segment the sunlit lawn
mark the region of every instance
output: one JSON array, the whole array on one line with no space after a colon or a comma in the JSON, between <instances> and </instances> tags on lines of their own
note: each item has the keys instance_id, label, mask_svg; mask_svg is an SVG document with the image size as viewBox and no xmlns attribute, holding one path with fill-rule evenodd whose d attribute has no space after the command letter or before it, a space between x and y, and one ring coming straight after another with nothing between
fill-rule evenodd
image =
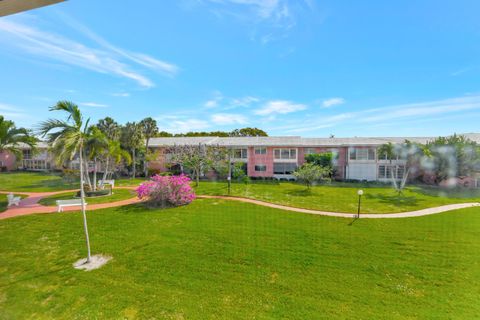
<instances>
[{"instance_id":1,"label":"sunlit lawn","mask_svg":"<svg viewBox=\"0 0 480 320\"><path fill-rule=\"evenodd\" d=\"M103 196L95 197L87 197L85 201L89 204L109 203L136 197L132 190L124 189L114 189L112 195ZM52 206L56 205L56 200L67 200L76 198L76 192L68 192L64 193L58 194L52 196L41 199L39 203L46 206Z\"/></svg>"},{"instance_id":2,"label":"sunlit lawn","mask_svg":"<svg viewBox=\"0 0 480 320\"><path fill-rule=\"evenodd\" d=\"M361 188L364 192L361 201L361 213L387 213L411 211L448 204L466 202L480 202L480 193L478 189L474 190L450 191L436 188L412 187L408 188L400 195L387 185L383 186L365 184L337 183L315 186L308 190L304 185L290 182L266 183L254 182L256 183L232 183L230 195L255 199L296 207L338 212L357 213L358 199L357 191ZM218 195L228 195L227 182L214 182L202 181L196 190L197 194Z\"/></svg>"},{"instance_id":3,"label":"sunlit lawn","mask_svg":"<svg viewBox=\"0 0 480 320\"><path fill-rule=\"evenodd\" d=\"M7 191L39 192L43 192L67 190L79 189L79 182L65 179L58 173L28 172L14 172L12 173L0 173L0 190ZM122 178L116 180L116 186L136 186L145 180L138 178L136 179Z\"/></svg>"},{"instance_id":4,"label":"sunlit lawn","mask_svg":"<svg viewBox=\"0 0 480 320\"><path fill-rule=\"evenodd\" d=\"M72 263L85 255L81 214L71 213L27 216L0 221L0 318L9 319L332 319L476 319L480 313L480 263L478 257L480 250L480 212L476 208L410 219L351 220L295 213L224 200L196 200L192 205L166 210L148 210L140 205L88 212L93 253L109 254L114 258L102 269L86 272L73 269Z\"/></svg>"},{"instance_id":5,"label":"sunlit lawn","mask_svg":"<svg viewBox=\"0 0 480 320\"><path fill-rule=\"evenodd\" d=\"M8 205L7 194L0 194L0 212L1 212L5 211L8 207ZM15 197L23 197L22 195L14 194Z\"/></svg>"}]
</instances>

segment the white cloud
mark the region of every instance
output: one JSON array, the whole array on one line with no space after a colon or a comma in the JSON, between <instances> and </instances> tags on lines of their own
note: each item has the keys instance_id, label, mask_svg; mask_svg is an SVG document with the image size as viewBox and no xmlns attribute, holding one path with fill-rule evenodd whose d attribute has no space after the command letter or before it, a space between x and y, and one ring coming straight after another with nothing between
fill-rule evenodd
<instances>
[{"instance_id":1,"label":"white cloud","mask_svg":"<svg viewBox=\"0 0 480 320\"><path fill-rule=\"evenodd\" d=\"M103 104L92 102L82 102L84 103L79 103L80 106L92 107L99 108L105 108L109 106L105 104Z\"/></svg>"},{"instance_id":2,"label":"white cloud","mask_svg":"<svg viewBox=\"0 0 480 320\"><path fill-rule=\"evenodd\" d=\"M274 101L269 101L265 104L259 109L254 112L255 114L263 116L269 116L277 114L286 114L299 111L306 110L307 106L303 104L297 104L289 101L281 100L276 100Z\"/></svg>"},{"instance_id":3,"label":"white cloud","mask_svg":"<svg viewBox=\"0 0 480 320\"><path fill-rule=\"evenodd\" d=\"M23 54L25 52L50 60L54 60L69 65L80 67L100 73L114 75L132 80L136 82L143 87L149 88L154 86L153 81L133 68L132 62L144 67L161 72L168 75L174 75L178 70L177 66L156 59L141 53L131 53L126 50L115 47L85 27L77 23L69 23L76 29L96 42L101 47L97 48L87 46L81 43L55 33L44 31L28 25L12 21L12 19L2 19L0 22L0 41L5 46L21 49Z\"/></svg>"},{"instance_id":4,"label":"white cloud","mask_svg":"<svg viewBox=\"0 0 480 320\"><path fill-rule=\"evenodd\" d=\"M213 96L213 97L205 102L204 105L205 108L214 108L218 107L220 102L223 100L223 96L221 92L219 91L214 91Z\"/></svg>"},{"instance_id":5,"label":"white cloud","mask_svg":"<svg viewBox=\"0 0 480 320\"><path fill-rule=\"evenodd\" d=\"M218 114L213 114L211 118L212 122L218 125L224 125L243 124L247 124L248 122L246 117L242 115L238 114L232 114L220 113Z\"/></svg>"},{"instance_id":6,"label":"white cloud","mask_svg":"<svg viewBox=\"0 0 480 320\"><path fill-rule=\"evenodd\" d=\"M26 115L22 109L18 107L14 106L8 104L0 103L0 115L4 116L6 118L18 118L25 117Z\"/></svg>"},{"instance_id":7,"label":"white cloud","mask_svg":"<svg viewBox=\"0 0 480 320\"><path fill-rule=\"evenodd\" d=\"M334 106L343 104L346 102L345 99L337 97L328 99L322 101L322 106L325 108L329 108Z\"/></svg>"},{"instance_id":8,"label":"white cloud","mask_svg":"<svg viewBox=\"0 0 480 320\"><path fill-rule=\"evenodd\" d=\"M117 97L129 97L130 95L130 93L126 92L116 92L118 93L113 93L110 95Z\"/></svg>"},{"instance_id":9,"label":"white cloud","mask_svg":"<svg viewBox=\"0 0 480 320\"><path fill-rule=\"evenodd\" d=\"M210 125L207 121L195 118L189 118L185 116L181 115L164 115L154 118L157 120L160 131L165 131L173 133L183 133L193 131L197 131L204 130L210 127Z\"/></svg>"},{"instance_id":10,"label":"white cloud","mask_svg":"<svg viewBox=\"0 0 480 320\"><path fill-rule=\"evenodd\" d=\"M354 124L361 127L370 127L374 125L382 124L387 121L391 123L399 123L403 121L415 121L421 119L428 121L435 115L451 115L473 110L480 110L480 95L475 96L471 96L417 103L406 104L368 109L356 112L348 112L326 117L318 117L314 120L307 120L300 123L279 128L291 133L314 131L320 129L337 126Z\"/></svg>"}]
</instances>

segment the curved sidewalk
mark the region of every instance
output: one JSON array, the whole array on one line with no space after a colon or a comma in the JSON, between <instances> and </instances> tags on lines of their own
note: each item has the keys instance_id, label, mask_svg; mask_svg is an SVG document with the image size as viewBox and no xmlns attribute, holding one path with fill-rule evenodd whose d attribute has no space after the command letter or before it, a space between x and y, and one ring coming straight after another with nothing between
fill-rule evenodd
<instances>
[{"instance_id":1,"label":"curved sidewalk","mask_svg":"<svg viewBox=\"0 0 480 320\"><path fill-rule=\"evenodd\" d=\"M41 199L58 194L69 192L74 192L79 190L60 190L62 191L48 192L11 192L15 194L27 196L26 198L21 199L19 206L10 207L5 211L0 213L0 220L18 216L45 213L57 213L57 206L44 206L38 203ZM132 197L132 198L119 201L88 205L87 210L94 210L115 207L127 205L140 202L140 200L136 197ZM65 207L63 212L70 211L79 211L79 207ZM117 189L134 189L131 187L117 187ZM0 194L8 194L8 191L0 191Z\"/></svg>"},{"instance_id":2,"label":"curved sidewalk","mask_svg":"<svg viewBox=\"0 0 480 320\"><path fill-rule=\"evenodd\" d=\"M0 220L18 216L45 213L53 213L57 212L57 206L43 206L38 203L41 199L53 195L78 190L64 190L52 192L13 192L16 194L26 195L27 197L21 200L19 207L12 207L0 213ZM220 196L200 195L196 198L211 199L218 199L248 203L287 211L310 214L336 217L347 218L357 218L357 215L353 213L342 213L292 207L253 199L229 196ZM375 214L360 214L360 218L369 218L373 219L386 218L401 218L416 217L435 214L460 209L480 206L480 203L465 203L453 204L407 212ZM133 196L132 198L118 201L105 203L88 205L87 210L94 210L122 206L137 203L143 201ZM66 207L63 211L79 211L79 207ZM118 189L133 189L133 187L118 187ZM0 191L4 194L11 192Z\"/></svg>"},{"instance_id":3,"label":"curved sidewalk","mask_svg":"<svg viewBox=\"0 0 480 320\"><path fill-rule=\"evenodd\" d=\"M217 196L201 195L197 198L212 199L219 199L235 201L254 204L277 209L302 213L319 215L346 218L357 218L357 214L332 212L308 209L299 208L275 204L263 201L246 198L226 196ZM459 204L453 204L407 212L376 214L360 214L360 218L369 218L373 219L378 218L401 218L416 217L435 214L460 209L480 206L480 203L461 203Z\"/></svg>"}]
</instances>

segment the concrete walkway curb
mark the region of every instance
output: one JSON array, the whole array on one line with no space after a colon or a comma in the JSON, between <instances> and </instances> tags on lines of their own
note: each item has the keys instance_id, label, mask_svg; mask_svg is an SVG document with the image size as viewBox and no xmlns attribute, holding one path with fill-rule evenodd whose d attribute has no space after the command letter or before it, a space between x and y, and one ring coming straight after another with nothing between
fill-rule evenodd
<instances>
[{"instance_id":1,"label":"concrete walkway curb","mask_svg":"<svg viewBox=\"0 0 480 320\"><path fill-rule=\"evenodd\" d=\"M79 190L64 190L52 192L14 192L12 193L28 196L21 200L19 206L10 208L0 214L0 220L18 216L45 213L53 213L57 212L57 206L44 206L37 203L43 198L58 194L69 192L74 192ZM218 199L248 203L287 211L310 214L346 218L357 218L357 215L352 213L341 213L299 208L271 203L259 200L230 196L222 196L198 195L197 198L204 199ZM404 218L424 216L460 209L480 206L480 203L465 203L453 204L430 208L407 212L379 214L361 214L360 218L376 219L395 218ZM88 210L95 210L122 206L142 202L139 198L134 197L129 199L106 203L88 205ZM79 211L78 207L67 207L63 211ZM127 189L132 190L136 187L118 187L115 189ZM0 191L0 194L8 194L8 191Z\"/></svg>"},{"instance_id":2,"label":"concrete walkway curb","mask_svg":"<svg viewBox=\"0 0 480 320\"><path fill-rule=\"evenodd\" d=\"M357 214L332 212L308 209L298 208L276 204L263 201L245 198L228 196L217 196L201 195L197 198L212 199L219 199L243 202L278 209L302 213L319 215L346 218L357 218ZM453 204L407 212L380 214L360 214L360 218L368 218L372 219L385 218L403 218L424 216L460 209L480 206L480 203L463 203L459 204Z\"/></svg>"}]
</instances>

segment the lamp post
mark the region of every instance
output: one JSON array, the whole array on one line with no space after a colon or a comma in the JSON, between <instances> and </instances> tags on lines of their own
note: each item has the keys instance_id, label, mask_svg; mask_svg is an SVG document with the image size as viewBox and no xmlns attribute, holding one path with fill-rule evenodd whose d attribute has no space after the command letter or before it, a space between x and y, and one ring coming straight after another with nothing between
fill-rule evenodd
<instances>
[{"instance_id":1,"label":"lamp post","mask_svg":"<svg viewBox=\"0 0 480 320\"><path fill-rule=\"evenodd\" d=\"M363 190L359 190L357 191L358 197L358 203L357 218L361 217L360 216L361 201L361 197L363 194Z\"/></svg>"}]
</instances>

